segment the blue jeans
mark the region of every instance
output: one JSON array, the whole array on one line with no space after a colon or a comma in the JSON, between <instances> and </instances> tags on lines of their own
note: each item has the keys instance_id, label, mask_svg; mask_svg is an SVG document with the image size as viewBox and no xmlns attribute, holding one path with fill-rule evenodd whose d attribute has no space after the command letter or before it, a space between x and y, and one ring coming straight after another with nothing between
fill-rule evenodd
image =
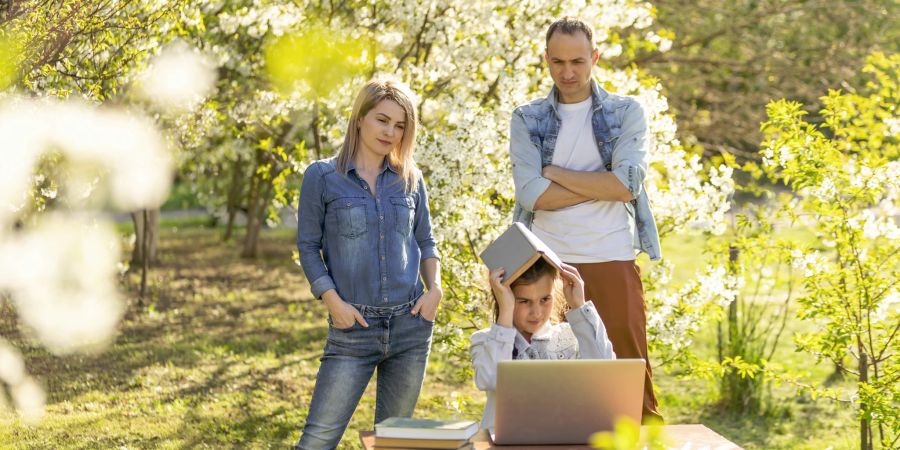
<instances>
[{"instance_id":1,"label":"blue jeans","mask_svg":"<svg viewBox=\"0 0 900 450\"><path fill-rule=\"evenodd\" d=\"M295 449L312 450L336 448L373 373L377 369L375 423L394 416L411 417L422 386L432 337L433 323L410 313L414 301L401 305L385 307L351 304L359 310L369 326L365 328L356 323L348 329L337 329L332 326L330 318L328 335L304 429Z\"/></svg>"}]
</instances>

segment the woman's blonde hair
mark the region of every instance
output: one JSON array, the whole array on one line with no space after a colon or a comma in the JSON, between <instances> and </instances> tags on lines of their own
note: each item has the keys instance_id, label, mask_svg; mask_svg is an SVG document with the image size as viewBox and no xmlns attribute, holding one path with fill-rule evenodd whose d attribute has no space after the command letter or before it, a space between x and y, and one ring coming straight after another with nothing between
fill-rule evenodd
<instances>
[{"instance_id":1,"label":"woman's blonde hair","mask_svg":"<svg viewBox=\"0 0 900 450\"><path fill-rule=\"evenodd\" d=\"M390 100L396 102L404 110L406 123L404 128L403 135L399 148L393 150L387 157L390 164L398 171L407 191L416 189L418 172L413 156L415 146L417 125L417 113L413 100L414 96L408 87L396 78L390 77L381 77L370 80L360 91L355 101L348 125L344 141L338 154L336 162L337 170L343 174L347 174L350 162L354 159L359 150L360 140L360 120L371 110L383 100Z\"/></svg>"}]
</instances>

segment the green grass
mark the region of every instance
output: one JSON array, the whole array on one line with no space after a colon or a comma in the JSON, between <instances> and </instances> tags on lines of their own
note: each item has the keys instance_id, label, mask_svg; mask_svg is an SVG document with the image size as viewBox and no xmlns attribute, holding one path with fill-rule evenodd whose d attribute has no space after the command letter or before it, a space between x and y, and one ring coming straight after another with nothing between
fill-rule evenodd
<instances>
[{"instance_id":1,"label":"green grass","mask_svg":"<svg viewBox=\"0 0 900 450\"><path fill-rule=\"evenodd\" d=\"M826 400L812 401L807 395L797 395L797 389L791 386L772 386L767 389L767 410L760 414L736 414L727 412L719 405L718 382L683 378L676 373L664 373L658 372L654 378L663 414L670 423L702 423L748 449L819 449L824 448L849 449L858 447L858 433L854 409L850 405ZM785 331L772 359L807 382L822 383L834 373L834 365L829 363L816 363L810 355L795 351L792 339L796 333L811 331L813 324L795 319L795 308L791 307ZM706 238L699 234L684 233L664 240L662 244L665 257L673 264L672 285L677 286L686 282L707 265L711 257L702 253ZM717 361L717 321L713 320L706 324L695 338L691 350L700 357L709 361ZM813 243L814 237L808 229L798 227L779 230L779 236L806 243ZM848 379L831 386L849 392L854 386Z\"/></svg>"},{"instance_id":2,"label":"green grass","mask_svg":"<svg viewBox=\"0 0 900 450\"><path fill-rule=\"evenodd\" d=\"M327 330L324 305L310 298L308 285L290 257L293 247L293 230L266 230L260 245L261 257L256 260L241 259L239 242L221 244L220 229L190 227L180 224L162 224L160 266L150 272L151 297L144 306L137 305L137 275L132 275L124 282L130 307L115 342L104 353L91 356L53 356L32 343L18 327L10 304L0 304L0 334L24 351L28 370L41 380L48 394L47 415L37 427L24 426L12 412L0 410L0 448L285 448L295 443L303 426ZM656 380L662 411L670 423L703 423L748 449L779 448L854 448L856 430L851 409L827 401L796 397L789 387L775 387L772 411L764 416L730 415L719 410L715 385L657 371ZM446 363L434 352L416 414L422 417L456 417L478 419L485 400L470 381L455 382ZM345 434L341 448L359 449L357 431L371 429L374 412L374 383L370 385ZM665 252L681 266L703 267L697 257L703 237L688 235L665 241ZM810 358L786 345L778 355L785 363L808 371L810 379L821 380L829 374L829 366L812 364ZM715 330L710 327L697 339L696 352L710 357L715 347ZM803 324L791 323L791 331L801 329Z\"/></svg>"}]
</instances>

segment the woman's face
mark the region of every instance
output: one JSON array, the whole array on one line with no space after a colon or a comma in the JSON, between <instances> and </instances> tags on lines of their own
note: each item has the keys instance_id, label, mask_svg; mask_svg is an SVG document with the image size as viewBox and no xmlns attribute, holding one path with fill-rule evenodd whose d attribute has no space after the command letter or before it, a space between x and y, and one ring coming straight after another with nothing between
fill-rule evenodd
<instances>
[{"instance_id":1,"label":"woman's face","mask_svg":"<svg viewBox=\"0 0 900 450\"><path fill-rule=\"evenodd\" d=\"M554 277L546 275L532 283L514 286L513 291L515 298L515 305L513 315L513 326L530 342L532 336L549 321L553 310L553 297L552 293Z\"/></svg>"},{"instance_id":2,"label":"woman's face","mask_svg":"<svg viewBox=\"0 0 900 450\"><path fill-rule=\"evenodd\" d=\"M402 141L406 124L406 115L402 107L392 100L382 100L373 107L366 115L359 119L360 141L361 149L381 156L386 156L399 147Z\"/></svg>"}]
</instances>

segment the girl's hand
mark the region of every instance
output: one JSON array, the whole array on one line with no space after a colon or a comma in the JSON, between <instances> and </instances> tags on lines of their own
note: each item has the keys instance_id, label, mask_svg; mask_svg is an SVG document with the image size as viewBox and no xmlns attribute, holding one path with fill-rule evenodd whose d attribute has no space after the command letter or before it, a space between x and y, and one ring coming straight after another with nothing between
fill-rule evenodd
<instances>
[{"instance_id":1,"label":"girl's hand","mask_svg":"<svg viewBox=\"0 0 900 450\"><path fill-rule=\"evenodd\" d=\"M578 308L585 304L584 286L584 282L576 268L568 264L562 263L560 272L563 284L563 290L568 306L573 309Z\"/></svg>"},{"instance_id":2,"label":"girl's hand","mask_svg":"<svg viewBox=\"0 0 900 450\"><path fill-rule=\"evenodd\" d=\"M490 272L489 276L492 291L499 307L499 313L498 323L505 326L511 327L513 311L515 307L515 297L512 289L508 286L503 284L501 280L505 272L505 268L498 268Z\"/></svg>"},{"instance_id":3,"label":"girl's hand","mask_svg":"<svg viewBox=\"0 0 900 450\"><path fill-rule=\"evenodd\" d=\"M353 326L354 322L358 322L362 327L368 327L367 323L357 309L342 300L342 298L332 289L323 294L323 299L331 317L334 328L339 329L347 329Z\"/></svg>"},{"instance_id":4,"label":"girl's hand","mask_svg":"<svg viewBox=\"0 0 900 450\"><path fill-rule=\"evenodd\" d=\"M413 316L421 314L422 318L430 322L434 322L436 318L437 310L442 297L442 290L438 287L434 287L421 296L412 309L411 313Z\"/></svg>"}]
</instances>

